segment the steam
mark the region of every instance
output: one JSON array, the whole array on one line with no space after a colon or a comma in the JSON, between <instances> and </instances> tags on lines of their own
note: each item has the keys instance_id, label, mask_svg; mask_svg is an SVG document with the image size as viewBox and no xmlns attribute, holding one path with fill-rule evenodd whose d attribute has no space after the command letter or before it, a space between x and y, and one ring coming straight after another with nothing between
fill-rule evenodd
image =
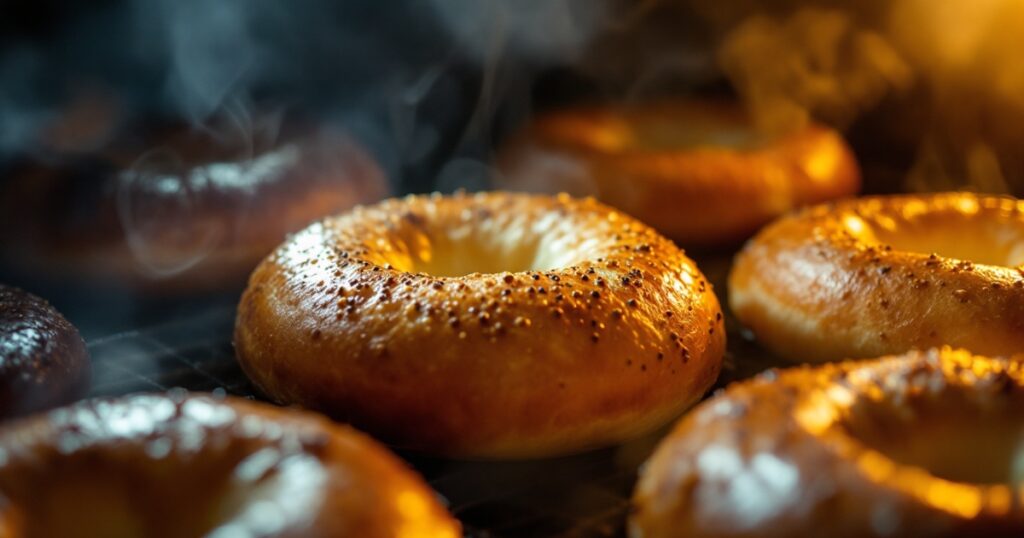
<instances>
[{"instance_id":1,"label":"steam","mask_svg":"<svg viewBox=\"0 0 1024 538\"><path fill-rule=\"evenodd\" d=\"M608 24L609 6L606 2L582 0L433 0L442 21L456 39L456 43L484 65L495 61L495 46L507 50L516 56L544 63L571 62L578 58L597 30Z\"/></svg>"},{"instance_id":2,"label":"steam","mask_svg":"<svg viewBox=\"0 0 1024 538\"><path fill-rule=\"evenodd\" d=\"M1021 35L1024 30L1024 4L1007 0L954 1L936 4L914 0L904 0L895 6L889 18L889 27L895 41L930 84L935 127L929 131L922 147L919 166L911 177L914 186L925 184L934 177L954 186L960 177L983 190L995 192L1021 191L1024 187L1024 162L1019 149L1024 143L1024 133L1018 127L1024 119L1024 63L1020 59Z\"/></svg>"},{"instance_id":3,"label":"steam","mask_svg":"<svg viewBox=\"0 0 1024 538\"><path fill-rule=\"evenodd\" d=\"M164 59L168 68L163 78L163 92L168 103L193 123L198 123L220 109L229 98L239 98L246 88L252 85L260 74L258 69L273 69L272 56L261 48L253 32L263 19L284 14L271 11L273 6L265 2L255 2L255 9L245 9L247 3L231 0L214 2L139 0L131 4L135 35L142 55Z\"/></svg>"},{"instance_id":4,"label":"steam","mask_svg":"<svg viewBox=\"0 0 1024 538\"><path fill-rule=\"evenodd\" d=\"M0 80L5 81L0 86L0 156L5 148L12 148L20 146L20 141L34 136L39 128L49 117L49 113L46 109L35 106L33 93L32 80L38 78L44 69L40 55L35 51L22 47L10 49L0 57Z\"/></svg>"},{"instance_id":5,"label":"steam","mask_svg":"<svg viewBox=\"0 0 1024 538\"><path fill-rule=\"evenodd\" d=\"M689 0L685 2L606 0L375 0L281 2L274 0L121 0L84 8L40 37L11 39L0 51L0 157L52 144L61 150L90 151L110 137L113 130L81 127L156 115L184 120L201 128L217 115L264 112L266 108L299 109L350 131L376 154L385 170L407 190L483 185L495 140L532 113L531 94L540 72L562 66L597 80L597 89L625 100L642 99L682 80L708 81L709 69L699 38L711 26L719 35L718 65L749 105L763 128L774 131L817 118L842 127L853 126L882 106L896 106L892 130L915 139L916 163L907 182L914 189L972 186L987 191L1024 191L1024 133L1014 127L1024 119L1024 62L1018 61L1020 32L1024 30L1024 4L1010 0L946 0L845 1L814 5L794 0ZM61 133L59 143L49 144L52 132ZM88 118L68 126L67 117ZM462 184L455 176L470 175Z\"/></svg>"},{"instance_id":6,"label":"steam","mask_svg":"<svg viewBox=\"0 0 1024 538\"><path fill-rule=\"evenodd\" d=\"M488 188L493 184L492 150L502 130L520 123L531 112L531 88L540 70L576 63L595 35L612 22L611 0L298 0L292 3L275 0L122 0L89 5L64 18L55 17L39 36L24 35L0 50L0 167L6 158L27 153L52 162L97 151L120 134L131 135L167 121L190 125L215 145L243 148L231 160L244 167L259 164L252 146L255 137L277 139L258 123L269 117L313 119L309 129L346 132L372 153L399 192ZM190 160L166 147L149 147L118 177L115 190L117 213L131 254L147 275L162 279L185 271L206 259L231 232L202 222L202 171L185 165Z\"/></svg>"},{"instance_id":7,"label":"steam","mask_svg":"<svg viewBox=\"0 0 1024 538\"><path fill-rule=\"evenodd\" d=\"M208 226L195 226L195 213L199 212L194 192L204 186L194 184L206 180L203 168L192 171L182 162L179 155L165 148L158 148L145 153L124 173L117 178L117 206L126 241L133 256L147 275L156 278L173 276L198 264L214 249L229 231ZM166 230L169 226L176 230L185 230L190 239L188 248L183 252L175 251L172 256L161 255L159 248L168 249L174 238L166 238Z\"/></svg>"},{"instance_id":8,"label":"steam","mask_svg":"<svg viewBox=\"0 0 1024 538\"><path fill-rule=\"evenodd\" d=\"M761 15L744 20L726 37L719 55L722 66L752 108L762 127L771 130L782 130L806 123L811 115L844 126L892 92L907 91L912 81L912 73L905 61L880 34L857 25L849 14L841 11L805 8L783 19Z\"/></svg>"},{"instance_id":9,"label":"steam","mask_svg":"<svg viewBox=\"0 0 1024 538\"><path fill-rule=\"evenodd\" d=\"M215 118L247 109L263 112L267 106L301 110L353 132L373 150L393 177L413 175L411 188L432 187L437 176L451 160L488 162L496 126L516 122L529 112L530 86L539 69L574 63L597 33L610 23L609 0L442 0L377 2L372 0L279 2L275 0L126 0L98 4L37 39L22 39L0 53L0 158L47 144L41 139L74 103L104 101L121 107L108 113L119 118L178 118L201 128ZM84 98L82 88L106 95L100 100ZM106 141L105 135L85 150Z\"/></svg>"},{"instance_id":10,"label":"steam","mask_svg":"<svg viewBox=\"0 0 1024 538\"><path fill-rule=\"evenodd\" d=\"M766 129L786 127L814 117L845 127L887 102L893 112L879 137L894 144L907 134L916 141L916 163L908 173L906 186L918 190L966 188L990 192L1024 192L1024 159L1019 152L1024 136L1017 126L1024 120L1024 62L1019 61L1020 35L1024 30L1024 4L1010 0L951 0L939 3L926 0L899 0L892 2L840 2L832 9L792 7L792 2L777 1L755 6L743 0L735 0L704 8L726 29L719 51L720 65Z\"/></svg>"},{"instance_id":11,"label":"steam","mask_svg":"<svg viewBox=\"0 0 1024 538\"><path fill-rule=\"evenodd\" d=\"M455 54L464 55L480 69L480 82L470 115L458 138L451 155L438 170L435 187L445 192L456 189L479 190L491 186L498 174L491 164L497 126L503 114L513 118L508 123L519 123L533 111L530 99L531 86L538 71L552 66L577 64L593 40L613 22L610 0L432 0L432 4L447 33L454 37Z\"/></svg>"}]
</instances>

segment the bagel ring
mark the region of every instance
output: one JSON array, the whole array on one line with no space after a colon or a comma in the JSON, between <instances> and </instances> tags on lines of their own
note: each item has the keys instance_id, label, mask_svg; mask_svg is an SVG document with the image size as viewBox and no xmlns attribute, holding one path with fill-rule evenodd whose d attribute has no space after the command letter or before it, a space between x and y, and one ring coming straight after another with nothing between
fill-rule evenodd
<instances>
[{"instance_id":1,"label":"bagel ring","mask_svg":"<svg viewBox=\"0 0 1024 538\"><path fill-rule=\"evenodd\" d=\"M1024 204L1014 199L963 193L862 198L813 208L781 219L763 230L737 255L729 280L729 300L733 312L768 349L783 357L807 361L870 357L949 344L987 355L1007 355L1024 350Z\"/></svg>"},{"instance_id":2,"label":"bagel ring","mask_svg":"<svg viewBox=\"0 0 1024 538\"><path fill-rule=\"evenodd\" d=\"M720 308L710 286L690 258L650 228L593 200L500 193L414 196L386 201L312 226L294 236L257 268L240 303L235 334L236 353L244 371L271 399L319 410L399 445L430 452L473 457L535 457L574 452L618 442L662 425L702 397L720 371L725 339Z\"/></svg>"},{"instance_id":3,"label":"bagel ring","mask_svg":"<svg viewBox=\"0 0 1024 538\"><path fill-rule=\"evenodd\" d=\"M217 123L205 131L186 126L153 130L135 139L128 135L95 155L54 162L20 162L0 189L0 261L25 278L127 287L163 295L241 289L252 269L288 235L323 217L388 195L387 179L369 152L347 133L310 126L298 120L284 123L267 118L248 128Z\"/></svg>"},{"instance_id":4,"label":"bagel ring","mask_svg":"<svg viewBox=\"0 0 1024 538\"><path fill-rule=\"evenodd\" d=\"M995 359L947 348L873 359L772 371L752 380L735 384L687 414L658 448L645 466L635 492L629 534L636 538L763 536L1020 536L1024 531L1024 504L1019 493L1022 476L1020 442L1024 424L1019 411L1024 403L1024 357Z\"/></svg>"},{"instance_id":5,"label":"bagel ring","mask_svg":"<svg viewBox=\"0 0 1024 538\"><path fill-rule=\"evenodd\" d=\"M175 537L179 536L320 537L351 536L389 538L401 536L456 538L459 528L424 482L384 448L358 432L313 415L234 398L221 398L175 392L164 395L138 395L109 400L92 400L19 421L0 429L0 496L7 501L0 508L0 528L11 538L38 536L114 537L119 536Z\"/></svg>"},{"instance_id":6,"label":"bagel ring","mask_svg":"<svg viewBox=\"0 0 1024 538\"><path fill-rule=\"evenodd\" d=\"M740 108L716 101L664 100L628 106L584 106L541 115L508 143L499 158L502 188L542 192L568 192L575 195L591 195L640 219L685 246L712 246L742 240L767 222L797 207L855 194L861 185L856 159L839 134L823 126L813 124L782 136L761 135Z\"/></svg>"}]
</instances>

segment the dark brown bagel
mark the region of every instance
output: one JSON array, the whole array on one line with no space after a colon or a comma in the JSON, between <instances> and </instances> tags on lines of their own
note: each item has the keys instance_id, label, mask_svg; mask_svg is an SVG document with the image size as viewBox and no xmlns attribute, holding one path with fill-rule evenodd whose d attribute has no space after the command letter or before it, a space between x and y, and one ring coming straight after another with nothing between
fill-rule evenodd
<instances>
[{"instance_id":1,"label":"dark brown bagel","mask_svg":"<svg viewBox=\"0 0 1024 538\"><path fill-rule=\"evenodd\" d=\"M401 537L458 538L459 528L424 482L388 450L359 432L311 414L238 399L174 393L87 401L0 427L0 494L7 499L0 507L0 531L7 530L6 538L74 536L86 538L132 537L239 536L269 538Z\"/></svg>"},{"instance_id":2,"label":"dark brown bagel","mask_svg":"<svg viewBox=\"0 0 1024 538\"><path fill-rule=\"evenodd\" d=\"M82 338L77 329L49 304L40 298L16 288L0 285L0 417L16 416L70 402L87 392L91 372L89 356Z\"/></svg>"}]
</instances>

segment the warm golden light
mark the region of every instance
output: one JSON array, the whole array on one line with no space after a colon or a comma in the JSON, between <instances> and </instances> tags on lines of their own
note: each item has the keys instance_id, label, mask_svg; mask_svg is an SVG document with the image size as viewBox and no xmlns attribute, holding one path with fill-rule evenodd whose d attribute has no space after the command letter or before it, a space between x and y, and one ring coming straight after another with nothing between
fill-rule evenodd
<instances>
[{"instance_id":1,"label":"warm golden light","mask_svg":"<svg viewBox=\"0 0 1024 538\"><path fill-rule=\"evenodd\" d=\"M410 490L401 492L396 497L396 507L399 514L402 519L403 525L398 529L397 538L456 538L455 531L443 520L431 513L431 507L421 491Z\"/></svg>"},{"instance_id":2,"label":"warm golden light","mask_svg":"<svg viewBox=\"0 0 1024 538\"><path fill-rule=\"evenodd\" d=\"M765 10L763 4L744 0L691 0L710 12L723 9L719 4L732 5L735 16L719 48L719 62L763 128L777 130L804 124L811 116L845 127L887 102L895 112L881 121L878 135L890 140L917 144L915 162L908 171L907 185L914 190L950 190L964 187L987 192L1024 192L1024 161L1018 157L1024 134L1018 127L1024 120L1024 63L1020 56L1024 19L1024 2L1013 0L897 0L890 2L832 2L829 7L807 6L792 10ZM767 2L776 8L780 2Z\"/></svg>"},{"instance_id":3,"label":"warm golden light","mask_svg":"<svg viewBox=\"0 0 1024 538\"><path fill-rule=\"evenodd\" d=\"M803 163L803 167L807 175L812 181L823 182L828 182L832 181L836 174L836 170L840 168L844 156L843 149L838 143L833 144L824 144L818 147L817 151L810 154Z\"/></svg>"}]
</instances>

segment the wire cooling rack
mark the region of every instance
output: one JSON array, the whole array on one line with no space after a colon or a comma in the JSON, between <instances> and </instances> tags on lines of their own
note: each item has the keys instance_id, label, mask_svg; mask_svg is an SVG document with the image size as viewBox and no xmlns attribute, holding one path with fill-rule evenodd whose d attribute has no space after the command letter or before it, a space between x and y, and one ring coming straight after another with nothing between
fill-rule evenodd
<instances>
[{"instance_id":1,"label":"wire cooling rack","mask_svg":"<svg viewBox=\"0 0 1024 538\"><path fill-rule=\"evenodd\" d=\"M516 462L466 462L402 454L446 500L452 513L463 522L468 537L483 538L554 537L624 537L625 521L638 468L653 449L664 430L618 447L557 459ZM230 341L236 310L232 300L219 304L204 304L195 312L178 310L172 319L104 337L90 339L89 346L94 362L92 396L112 396L144 391L160 391L178 387L196 391L212 391L259 399L259 395L238 367ZM725 316L730 346L719 386L779 364L744 336L734 318ZM731 257L719 255L697 260L723 299L725 277Z\"/></svg>"}]
</instances>

